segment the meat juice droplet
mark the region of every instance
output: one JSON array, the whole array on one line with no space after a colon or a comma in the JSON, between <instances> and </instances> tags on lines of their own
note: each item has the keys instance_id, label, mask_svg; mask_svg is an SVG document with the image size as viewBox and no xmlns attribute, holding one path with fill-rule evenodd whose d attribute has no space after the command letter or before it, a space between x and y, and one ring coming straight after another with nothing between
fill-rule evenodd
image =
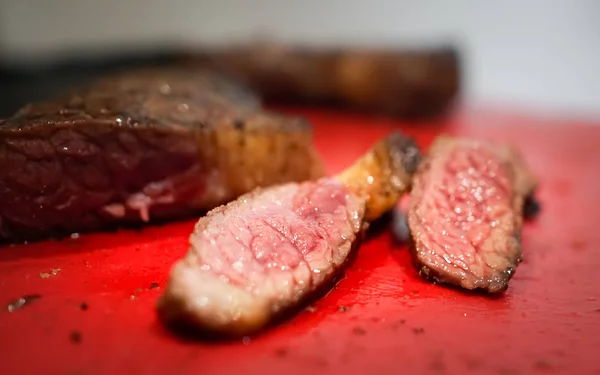
<instances>
[{"instance_id":1,"label":"meat juice droplet","mask_svg":"<svg viewBox=\"0 0 600 375\"><path fill-rule=\"evenodd\" d=\"M219 278L223 283L229 283L229 281L230 281L228 277L224 275L220 275Z\"/></svg>"},{"instance_id":2,"label":"meat juice droplet","mask_svg":"<svg viewBox=\"0 0 600 375\"><path fill-rule=\"evenodd\" d=\"M238 261L234 262L232 266L233 266L234 270L238 271L239 272L243 272L243 261L242 263L239 259Z\"/></svg>"},{"instance_id":3,"label":"meat juice droplet","mask_svg":"<svg viewBox=\"0 0 600 375\"><path fill-rule=\"evenodd\" d=\"M169 95L171 92L171 87L167 84L163 84L160 88L160 93L164 95Z\"/></svg>"},{"instance_id":4,"label":"meat juice droplet","mask_svg":"<svg viewBox=\"0 0 600 375\"><path fill-rule=\"evenodd\" d=\"M205 296L200 296L197 301L197 305L200 307L204 307L208 305L209 303L209 298Z\"/></svg>"}]
</instances>

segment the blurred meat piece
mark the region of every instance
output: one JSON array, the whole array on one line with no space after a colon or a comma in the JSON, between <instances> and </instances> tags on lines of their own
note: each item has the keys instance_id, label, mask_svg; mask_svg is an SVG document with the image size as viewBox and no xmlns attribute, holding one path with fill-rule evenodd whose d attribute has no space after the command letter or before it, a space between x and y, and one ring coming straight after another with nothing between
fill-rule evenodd
<instances>
[{"instance_id":1,"label":"blurred meat piece","mask_svg":"<svg viewBox=\"0 0 600 375\"><path fill-rule=\"evenodd\" d=\"M25 106L12 117L0 123L0 243L38 239L122 225L175 219L207 211L257 187L315 178L322 174L321 162L313 147L311 126L302 119L285 117L263 111L257 98L245 88L213 73L183 69L141 69L108 76L63 96Z\"/></svg>"},{"instance_id":2,"label":"blurred meat piece","mask_svg":"<svg viewBox=\"0 0 600 375\"><path fill-rule=\"evenodd\" d=\"M334 105L404 118L420 118L442 115L460 92L460 64L457 51L452 48L438 48L407 50L354 48L335 49L299 47L274 44L259 44L200 51L190 54L187 62L193 65L210 66L245 82L259 92L266 101Z\"/></svg>"}]
</instances>

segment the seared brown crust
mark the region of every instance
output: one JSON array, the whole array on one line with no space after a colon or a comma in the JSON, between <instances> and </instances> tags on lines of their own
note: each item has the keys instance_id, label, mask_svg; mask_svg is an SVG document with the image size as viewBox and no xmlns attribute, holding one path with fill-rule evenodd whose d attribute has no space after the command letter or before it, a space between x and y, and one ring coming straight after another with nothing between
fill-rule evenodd
<instances>
[{"instance_id":1,"label":"seared brown crust","mask_svg":"<svg viewBox=\"0 0 600 375\"><path fill-rule=\"evenodd\" d=\"M408 213L408 222L412 236L409 247L411 251L414 264L423 278L437 282L457 285L470 289L481 289L491 293L497 293L506 290L509 282L522 258L521 236L523 220L523 211L525 199L533 193L537 185L537 181L517 150L510 146L487 145L487 147L504 162L510 175L512 211L506 213L504 218L500 219L499 227L511 228L513 232L508 234L497 232L502 229L494 229L486 245L499 246L500 256L507 257L507 267L496 269L488 278L481 278L475 281L474 285L466 285L454 274L441 271L435 267L430 267L425 260L430 249L426 248L419 240L418 234L424 230L421 226L421 219L417 213L417 208L425 194L426 176L429 172L432 160L437 154L443 152L454 145L462 143L472 144L477 142L467 139L439 136L430 148L427 156L420 165L413 181L413 189L411 193L411 206ZM445 218L439 218L440 222Z\"/></svg>"},{"instance_id":2,"label":"seared brown crust","mask_svg":"<svg viewBox=\"0 0 600 375\"><path fill-rule=\"evenodd\" d=\"M412 178L421 160L421 153L413 139L405 137L400 132L395 132L380 141L368 152L351 166L341 173L338 177L347 187L351 192L367 198L365 220L372 221L394 207L402 195L410 190Z\"/></svg>"},{"instance_id":3,"label":"seared brown crust","mask_svg":"<svg viewBox=\"0 0 600 375\"><path fill-rule=\"evenodd\" d=\"M149 68L124 72L103 78L58 97L24 106L12 117L1 122L0 134L4 136L16 132L40 131L39 126L51 133L48 126L88 120L125 128L178 128L182 127L199 128L215 126L214 121L233 114L237 111L248 111L260 109L260 99L245 87L215 73L196 69L171 68L157 69Z\"/></svg>"},{"instance_id":4,"label":"seared brown crust","mask_svg":"<svg viewBox=\"0 0 600 375\"><path fill-rule=\"evenodd\" d=\"M416 50L385 48L357 48L335 49L301 47L273 43L230 47L224 49L191 54L190 63L214 67L245 81L260 93L266 100L278 102L303 102L338 105L349 108L401 117L428 117L443 114L458 95L461 87L460 64L457 51L452 48L433 48Z\"/></svg>"},{"instance_id":5,"label":"seared brown crust","mask_svg":"<svg viewBox=\"0 0 600 375\"><path fill-rule=\"evenodd\" d=\"M303 119L286 117L263 111L257 98L246 89L211 73L181 69L151 69L123 73L100 80L61 97L27 106L0 125L0 242L30 240L150 220L167 220L187 216L211 209L257 187L292 181L301 181L321 176L323 169L313 146L311 126Z\"/></svg>"}]
</instances>

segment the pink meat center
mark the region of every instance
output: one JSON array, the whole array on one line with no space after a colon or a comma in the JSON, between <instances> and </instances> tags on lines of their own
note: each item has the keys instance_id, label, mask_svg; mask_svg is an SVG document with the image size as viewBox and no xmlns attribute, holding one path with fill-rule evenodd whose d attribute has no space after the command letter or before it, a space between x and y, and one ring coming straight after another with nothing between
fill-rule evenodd
<instances>
[{"instance_id":1,"label":"pink meat center","mask_svg":"<svg viewBox=\"0 0 600 375\"><path fill-rule=\"evenodd\" d=\"M486 273L485 266L495 267L486 258L483 245L510 209L511 188L506 167L497 156L481 147L473 146L454 147L448 154L437 158L431 165L429 185L424 189L422 200L417 210L424 231L419 239L425 249L429 250L428 258L433 266L454 267L481 277Z\"/></svg>"},{"instance_id":2,"label":"pink meat center","mask_svg":"<svg viewBox=\"0 0 600 375\"><path fill-rule=\"evenodd\" d=\"M362 201L348 193L338 181L326 179L267 191L234 207L225 213L213 217L210 224L198 238L199 242L196 246L201 252L201 261L217 276L223 280L248 290L278 289L280 285L310 285L323 274L329 273L345 260L351 243L360 227Z\"/></svg>"}]
</instances>

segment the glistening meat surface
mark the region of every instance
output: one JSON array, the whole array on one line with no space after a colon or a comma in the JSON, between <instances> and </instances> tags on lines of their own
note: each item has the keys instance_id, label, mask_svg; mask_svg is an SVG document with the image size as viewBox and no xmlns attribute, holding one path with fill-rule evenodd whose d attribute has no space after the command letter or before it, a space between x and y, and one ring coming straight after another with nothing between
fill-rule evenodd
<instances>
[{"instance_id":1,"label":"glistening meat surface","mask_svg":"<svg viewBox=\"0 0 600 375\"><path fill-rule=\"evenodd\" d=\"M263 111L256 97L240 86L210 72L181 69L150 69L125 72L99 80L65 95L26 106L12 117L0 123L0 242L28 241L129 224L171 220L205 212L258 187L293 181L301 181L322 176L321 163L312 143L312 131L308 122Z\"/></svg>"},{"instance_id":2,"label":"glistening meat surface","mask_svg":"<svg viewBox=\"0 0 600 375\"><path fill-rule=\"evenodd\" d=\"M337 180L325 179L298 185L287 185L250 195L210 213L210 223L205 220L199 222L191 239L192 249L184 261L177 264L173 270L169 288L171 301L176 300L183 305L176 308L195 312L186 318L196 320L191 322L217 329L223 324L230 324L227 330L242 330L246 327L265 324L272 315L298 302L317 286L330 279L346 260L352 245L361 228L364 211L364 200L349 193Z\"/></svg>"},{"instance_id":3,"label":"glistening meat surface","mask_svg":"<svg viewBox=\"0 0 600 375\"><path fill-rule=\"evenodd\" d=\"M296 184L295 183L257 190L212 211L198 222L190 239L190 248L186 256L173 267L167 289L159 302L159 313L166 322L184 324L203 330L230 335L242 335L256 332L284 313L296 307L331 281L345 263L352 249L357 243L367 222L375 219L393 206L410 185L410 178L419 160L419 152L411 141L396 134L383 140L354 165L339 176Z\"/></svg>"},{"instance_id":4,"label":"glistening meat surface","mask_svg":"<svg viewBox=\"0 0 600 375\"><path fill-rule=\"evenodd\" d=\"M432 147L427 159L420 167L415 179L408 216L408 220L414 243L414 259L422 276L438 281L458 285L468 289L482 289L492 292L504 291L522 256L520 241L524 200L535 189L535 181L515 151L509 148L469 140L440 138Z\"/></svg>"}]
</instances>

